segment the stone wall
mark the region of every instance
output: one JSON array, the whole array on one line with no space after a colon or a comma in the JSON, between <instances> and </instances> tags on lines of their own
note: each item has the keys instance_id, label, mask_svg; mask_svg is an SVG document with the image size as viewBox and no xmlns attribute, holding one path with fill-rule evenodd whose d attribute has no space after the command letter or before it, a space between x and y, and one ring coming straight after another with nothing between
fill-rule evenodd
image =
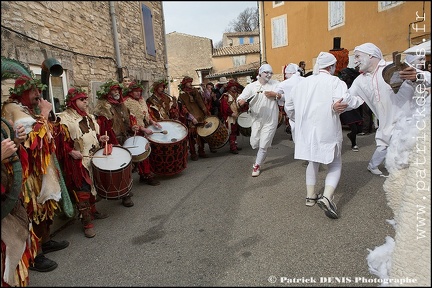
<instances>
[{"instance_id":1,"label":"stone wall","mask_svg":"<svg viewBox=\"0 0 432 288\"><path fill-rule=\"evenodd\" d=\"M97 91L92 91L102 83L109 79L121 80L121 76L129 76L134 79L143 81L148 90L154 80L167 77L165 66L166 61L165 40L161 1L34 1L2 1L1 55L10 58L15 59L33 67L40 67L44 59L53 57L58 60L66 73L68 87L73 85L85 88L94 96ZM141 4L145 5L150 9L153 16L153 25L156 53L156 57L146 54L146 50ZM117 27L117 35L119 52L117 54L109 3L113 3ZM2 89L2 100L6 89Z\"/></svg>"},{"instance_id":2,"label":"stone wall","mask_svg":"<svg viewBox=\"0 0 432 288\"><path fill-rule=\"evenodd\" d=\"M201 82L196 71L197 68L212 67L212 40L208 38L190 35L176 32L173 32L166 35L166 43L169 67L168 67L170 79L170 94L173 96L179 96L178 85L182 80L185 75L193 78L193 85L199 85Z\"/></svg>"}]
</instances>

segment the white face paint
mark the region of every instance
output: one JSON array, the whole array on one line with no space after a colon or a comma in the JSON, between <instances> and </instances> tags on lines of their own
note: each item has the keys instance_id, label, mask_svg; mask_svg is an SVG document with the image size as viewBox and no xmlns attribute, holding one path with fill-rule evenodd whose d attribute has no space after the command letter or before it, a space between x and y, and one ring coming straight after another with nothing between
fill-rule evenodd
<instances>
[{"instance_id":1,"label":"white face paint","mask_svg":"<svg viewBox=\"0 0 432 288\"><path fill-rule=\"evenodd\" d=\"M269 82L270 79L272 78L273 72L269 71L263 71L262 73L261 71L260 77L265 80L266 83Z\"/></svg>"},{"instance_id":2,"label":"white face paint","mask_svg":"<svg viewBox=\"0 0 432 288\"><path fill-rule=\"evenodd\" d=\"M369 71L371 66L371 60L370 62L371 57L367 54L359 51L355 51L354 56L354 64L359 67L359 71L364 73L367 72L371 72L373 71Z\"/></svg>"}]
</instances>

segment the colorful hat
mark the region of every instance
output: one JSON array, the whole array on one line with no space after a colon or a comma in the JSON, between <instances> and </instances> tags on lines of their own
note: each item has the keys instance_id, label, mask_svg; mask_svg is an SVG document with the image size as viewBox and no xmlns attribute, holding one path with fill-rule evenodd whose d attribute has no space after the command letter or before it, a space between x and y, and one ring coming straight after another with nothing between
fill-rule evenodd
<instances>
[{"instance_id":1,"label":"colorful hat","mask_svg":"<svg viewBox=\"0 0 432 288\"><path fill-rule=\"evenodd\" d=\"M32 89L36 89L42 91L46 89L47 85L40 83L42 82L38 79L33 79L27 76L22 75L18 77L15 81L15 83L14 88L10 88L9 91L11 97L16 98L21 96L24 92Z\"/></svg>"},{"instance_id":2,"label":"colorful hat","mask_svg":"<svg viewBox=\"0 0 432 288\"><path fill-rule=\"evenodd\" d=\"M229 91L230 88L233 87L239 88L239 83L236 81L232 79L227 82L226 91Z\"/></svg>"},{"instance_id":3,"label":"colorful hat","mask_svg":"<svg viewBox=\"0 0 432 288\"><path fill-rule=\"evenodd\" d=\"M108 81L101 85L98 91L96 92L98 99L102 99L106 98L110 91L116 89L120 90L120 91L122 95L122 89L119 82L118 82L114 80L108 80Z\"/></svg>"},{"instance_id":4,"label":"colorful hat","mask_svg":"<svg viewBox=\"0 0 432 288\"><path fill-rule=\"evenodd\" d=\"M160 79L160 80L154 82L150 91L152 93L156 90L157 90L158 87L162 85L164 86L164 90L167 86L168 88L168 81L164 79Z\"/></svg>"},{"instance_id":5,"label":"colorful hat","mask_svg":"<svg viewBox=\"0 0 432 288\"><path fill-rule=\"evenodd\" d=\"M66 97L66 105L70 107L70 103L78 99L83 98L88 98L88 96L86 92L82 89L73 87L69 89L67 94Z\"/></svg>"}]
</instances>

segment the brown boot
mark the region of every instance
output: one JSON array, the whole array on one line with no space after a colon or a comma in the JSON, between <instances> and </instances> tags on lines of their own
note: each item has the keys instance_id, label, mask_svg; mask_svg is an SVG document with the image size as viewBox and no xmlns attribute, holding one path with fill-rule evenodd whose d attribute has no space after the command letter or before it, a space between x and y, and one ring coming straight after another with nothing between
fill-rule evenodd
<instances>
[{"instance_id":1,"label":"brown boot","mask_svg":"<svg viewBox=\"0 0 432 288\"><path fill-rule=\"evenodd\" d=\"M89 228L85 228L84 230L84 233L87 238L93 238L96 234L93 227Z\"/></svg>"},{"instance_id":2,"label":"brown boot","mask_svg":"<svg viewBox=\"0 0 432 288\"><path fill-rule=\"evenodd\" d=\"M129 196L127 196L123 198L122 199L122 205L126 207L130 207L134 206L134 204L132 200L131 201L131 196L127 195Z\"/></svg>"}]
</instances>

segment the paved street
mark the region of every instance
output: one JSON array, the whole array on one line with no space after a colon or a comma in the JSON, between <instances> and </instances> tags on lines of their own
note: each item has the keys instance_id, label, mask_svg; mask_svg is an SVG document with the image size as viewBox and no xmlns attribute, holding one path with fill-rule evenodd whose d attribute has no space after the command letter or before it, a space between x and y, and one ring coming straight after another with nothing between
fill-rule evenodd
<instances>
[{"instance_id":1,"label":"paved street","mask_svg":"<svg viewBox=\"0 0 432 288\"><path fill-rule=\"evenodd\" d=\"M154 187L138 183L138 175L134 174L133 199L135 206L128 208L122 206L120 200L103 200L98 203L98 209L111 215L108 219L95 220L96 236L91 239L85 238L79 220L66 221L58 218L54 240L69 240L69 248L46 255L57 262L59 267L52 272L44 273L30 271L30 286L260 286L380 286L372 281L377 278L369 272L366 258L370 250L385 243L385 236L394 236L394 229L385 221L394 217L388 207L382 185L386 178L371 175L365 168L375 148L374 134L358 137L359 152L351 151L349 141L344 130L343 169L341 179L335 195L335 202L339 208L340 219L334 220L327 218L318 206L305 207L305 168L302 161L293 159L294 145L281 126L278 130L259 177L251 177L252 166L257 152L249 147L249 138L242 136L238 138L239 146L244 149L237 155L230 154L228 144L214 153L208 152L209 158L188 162L188 167L179 174L169 177L157 177L161 182L161 186ZM318 187L324 188L325 166L320 169Z\"/></svg>"}]
</instances>

